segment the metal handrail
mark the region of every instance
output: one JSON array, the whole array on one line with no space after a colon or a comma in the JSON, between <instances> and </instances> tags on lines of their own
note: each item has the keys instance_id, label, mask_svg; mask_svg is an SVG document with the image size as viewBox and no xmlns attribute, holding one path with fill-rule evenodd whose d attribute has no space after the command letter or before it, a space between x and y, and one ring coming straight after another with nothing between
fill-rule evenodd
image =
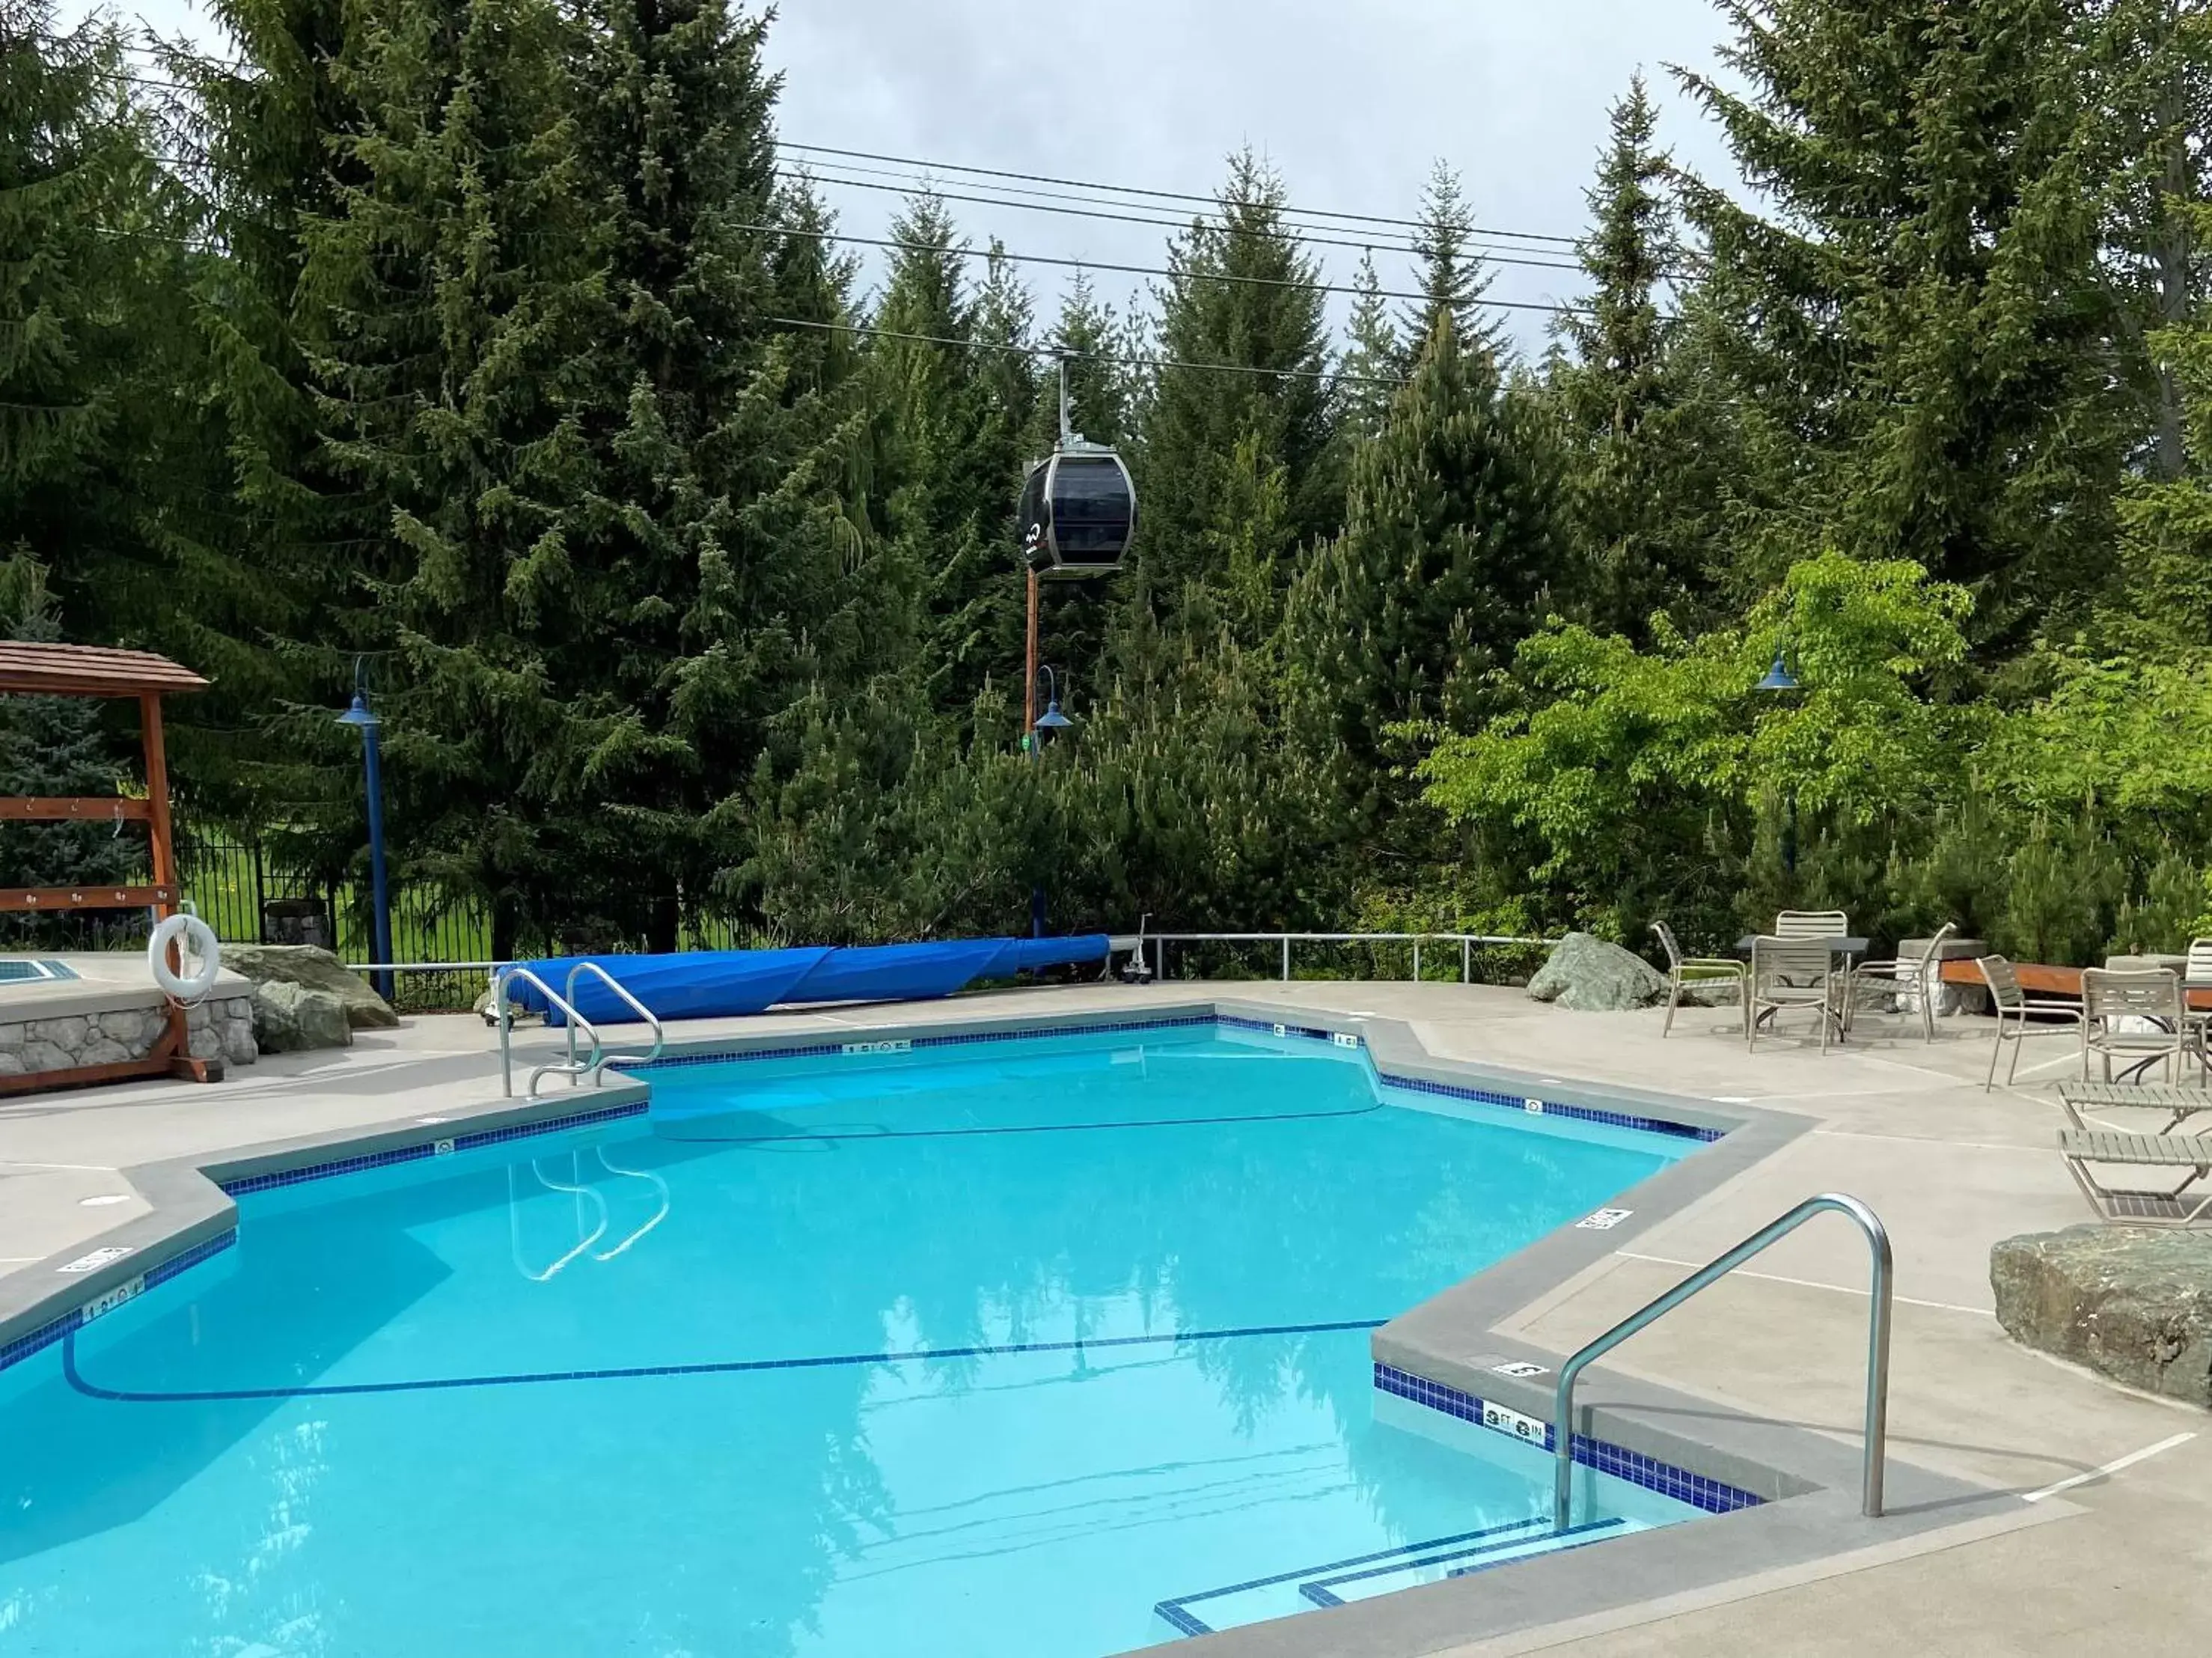
<instances>
[{"instance_id":1,"label":"metal handrail","mask_svg":"<svg viewBox=\"0 0 2212 1658\"><path fill-rule=\"evenodd\" d=\"M1554 1524L1559 1532L1568 1530L1571 1520L1574 1387L1581 1371L1589 1364L1820 1213L1834 1210L1850 1216L1867 1237L1871 1258L1869 1331L1863 1470L1863 1514L1871 1519L1882 1515L1893 1263L1888 1235L1881 1221L1863 1202L1852 1196L1830 1193L1809 1198L1747 1238L1579 1350L1562 1366L1554 1400L1555 1478Z\"/></svg>"},{"instance_id":2,"label":"metal handrail","mask_svg":"<svg viewBox=\"0 0 2212 1658\"><path fill-rule=\"evenodd\" d=\"M1516 936L1476 935L1455 932L1346 932L1294 931L1227 933L1157 932L1140 928L1135 936L1134 953L1140 960L1148 943L1153 947L1155 978L1165 979L1166 943L1239 942L1278 942L1281 950L1280 979L1290 980L1292 942L1378 943L1412 942L1413 977L1420 978L1421 945L1425 942L1458 943L1462 948L1462 983L1472 983L1472 954L1474 945L1550 947L1559 940Z\"/></svg>"},{"instance_id":3,"label":"metal handrail","mask_svg":"<svg viewBox=\"0 0 2212 1658\"><path fill-rule=\"evenodd\" d=\"M579 1076L574 1049L574 1031L579 1026L590 1034L592 1045L591 1058L584 1069L595 1069L600 1063L604 1043L597 1029L530 968L512 964L498 971L493 980L493 1000L498 1013L503 1096L513 1097L511 1048L512 1010L507 991L514 979L524 980L545 997L549 1004L562 1013L570 1030L570 1058L566 1062L556 1061L539 1066L532 1075L526 1090L528 1096L536 1097L539 1080L550 1071Z\"/></svg>"},{"instance_id":4,"label":"metal handrail","mask_svg":"<svg viewBox=\"0 0 2212 1658\"><path fill-rule=\"evenodd\" d=\"M603 1082L605 1067L617 1058L634 1058L647 1064L660 1058L665 1047L665 1032L660 1021L652 1010L596 961L584 960L571 967L565 987L568 1003L574 1003L578 975L588 971L593 973L652 1029L653 1039L650 1051L642 1056L603 1055L597 1058L589 1070L597 1087ZM575 1027L573 1022L568 1027L568 1049L571 1068L575 1065ZM572 1078L583 1073L572 1071Z\"/></svg>"}]
</instances>

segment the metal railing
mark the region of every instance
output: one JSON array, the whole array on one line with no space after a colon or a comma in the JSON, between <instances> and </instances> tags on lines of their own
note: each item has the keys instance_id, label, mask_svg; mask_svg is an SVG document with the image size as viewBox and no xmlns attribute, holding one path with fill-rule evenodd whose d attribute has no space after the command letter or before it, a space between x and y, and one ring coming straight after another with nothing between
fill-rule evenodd
<instances>
[{"instance_id":1,"label":"metal railing","mask_svg":"<svg viewBox=\"0 0 2212 1658\"><path fill-rule=\"evenodd\" d=\"M603 1067L618 1058L648 1064L660 1057L665 1048L665 1032L659 1016L596 961L584 960L572 967L565 984L565 994L570 1004L575 1001L577 978L586 971L593 974L651 1028L653 1040L651 1049L642 1055L598 1053L597 1036L594 1033L596 1061L590 1068L596 1087L602 1079ZM575 1027L573 1022L568 1027L568 1051L571 1067L575 1064Z\"/></svg>"},{"instance_id":2,"label":"metal railing","mask_svg":"<svg viewBox=\"0 0 2212 1658\"><path fill-rule=\"evenodd\" d=\"M1832 1210L1848 1216L1867 1237L1871 1256L1869 1326L1863 1465L1863 1513L1870 1519L1882 1515L1893 1263L1889 1238L1880 1219L1856 1197L1830 1193L1811 1198L1747 1238L1577 1351L1561 1368L1554 1400L1555 1479L1554 1521L1557 1531L1565 1532L1571 1524L1574 1388L1583 1368L1817 1215Z\"/></svg>"},{"instance_id":3,"label":"metal railing","mask_svg":"<svg viewBox=\"0 0 2212 1658\"><path fill-rule=\"evenodd\" d=\"M1422 978L1422 948L1425 943L1459 944L1461 951L1462 983L1472 983L1474 947L1511 946L1547 948L1559 942L1555 939L1513 936L1475 935L1455 932L1255 932L1237 933L1154 932L1142 930L1133 936L1135 954L1141 957L1148 945L1152 948L1154 978L1165 980L1168 943L1275 943L1280 947L1280 978L1286 983L1291 978L1292 945L1297 942L1351 944L1411 943L1413 978Z\"/></svg>"},{"instance_id":4,"label":"metal railing","mask_svg":"<svg viewBox=\"0 0 2212 1658\"><path fill-rule=\"evenodd\" d=\"M513 1097L511 1044L513 1010L507 991L517 978L526 983L545 997L550 1006L561 1011L570 1032L568 1061L550 1061L533 1070L526 1088L526 1095L535 1098L540 1079L550 1072L580 1075L574 1056L574 1033L580 1026L592 1036L592 1059L583 1069L596 1065L603 1044L598 1031L544 981L527 967L514 965L501 968L493 979L493 1003L500 1039L503 1096Z\"/></svg>"}]
</instances>

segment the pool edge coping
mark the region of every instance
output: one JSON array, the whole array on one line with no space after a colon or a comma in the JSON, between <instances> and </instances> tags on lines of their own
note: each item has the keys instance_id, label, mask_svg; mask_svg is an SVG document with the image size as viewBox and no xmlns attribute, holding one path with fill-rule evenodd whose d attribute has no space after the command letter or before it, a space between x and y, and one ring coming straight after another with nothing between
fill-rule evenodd
<instances>
[{"instance_id":1,"label":"pool edge coping","mask_svg":"<svg viewBox=\"0 0 2212 1658\"><path fill-rule=\"evenodd\" d=\"M1734 1582L1756 1572L1802 1570L1870 1546L1948 1531L2016 1510L2021 1525L2071 1509L2021 1510L2014 1493L1934 1473L1891 1454L1891 1515L1871 1523L1856 1515L1857 1442L1719 1408L1706 1399L1594 1368L1578 1400L1577 1433L1759 1496L1759 1504L1608 1540L1601 1575L1586 1549L1533 1557L1486 1572L1194 1638L1224 1658L1412 1658ZM930 1040L927 1045L1064 1031L1161 1028L1218 1019L1361 1039L1378 1073L1464 1088L1491 1082L1615 1116L1622 1100L1685 1126L1720 1131L1619 1196L1633 1210L1609 1230L1563 1225L1500 1262L1398 1314L1370 1338L1374 1361L1440 1387L1497 1402L1549 1423L1551 1388L1489 1370L1493 1362L1560 1363L1562 1358L1498 1329L1644 1233L1763 1162L1814 1126L1795 1113L1434 1055L1407 1021L1270 1002L1247 992L1149 1004L1121 1021L1095 1009L849 1026L828 1042L796 1041L791 1033L708 1037L669 1043L666 1058L836 1052L853 1044ZM559 1132L586 1100L594 1116L644 1112L651 1086L627 1077L597 1089L446 1106L440 1119L398 1119L123 1167L118 1171L147 1202L148 1211L0 1279L0 1367L10 1366L145 1288L218 1253L236 1237L237 1206L223 1186L294 1172L303 1179L434 1155L438 1141Z\"/></svg>"}]
</instances>

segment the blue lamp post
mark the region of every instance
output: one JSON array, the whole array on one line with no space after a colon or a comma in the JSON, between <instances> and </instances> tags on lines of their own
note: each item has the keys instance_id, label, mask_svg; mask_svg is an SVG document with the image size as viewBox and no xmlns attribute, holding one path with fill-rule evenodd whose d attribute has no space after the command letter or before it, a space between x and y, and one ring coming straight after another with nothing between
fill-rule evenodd
<instances>
[{"instance_id":1,"label":"blue lamp post","mask_svg":"<svg viewBox=\"0 0 2212 1658\"><path fill-rule=\"evenodd\" d=\"M355 692L349 707L336 722L359 729L362 739L372 872L375 962L386 965L392 960L389 899L381 795L380 737L380 722L368 705L363 664L357 661ZM390 1003L393 995L392 973L381 966L371 978L379 994Z\"/></svg>"},{"instance_id":2,"label":"blue lamp post","mask_svg":"<svg viewBox=\"0 0 2212 1658\"><path fill-rule=\"evenodd\" d=\"M1800 682L1788 671L1782 649L1778 645L1774 660L1765 676L1753 688L1761 693L1783 693L1800 689ZM1794 876L1796 864L1796 808L1793 784L1788 795L1783 850L1786 873Z\"/></svg>"},{"instance_id":3,"label":"blue lamp post","mask_svg":"<svg viewBox=\"0 0 2212 1658\"><path fill-rule=\"evenodd\" d=\"M1048 704L1045 711L1036 719L1027 743L1031 759L1037 759L1043 747L1073 728L1075 722L1062 712L1057 697L1056 674L1048 665L1040 670L1047 685ZM1044 937L1047 928L1047 899L1044 887L1041 884L1032 887L1030 923L1033 937ZM1033 676L1030 694L1034 698L1035 680Z\"/></svg>"}]
</instances>

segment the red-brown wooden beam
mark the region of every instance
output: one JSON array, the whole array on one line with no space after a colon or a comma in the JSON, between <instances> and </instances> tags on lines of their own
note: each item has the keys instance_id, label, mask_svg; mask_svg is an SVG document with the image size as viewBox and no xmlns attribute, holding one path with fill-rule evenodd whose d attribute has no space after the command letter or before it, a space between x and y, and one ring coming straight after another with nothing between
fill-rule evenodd
<instances>
[{"instance_id":1,"label":"red-brown wooden beam","mask_svg":"<svg viewBox=\"0 0 2212 1658\"><path fill-rule=\"evenodd\" d=\"M40 912L96 909L158 908L167 912L176 905L179 894L175 885L163 884L131 887L91 886L40 888L0 888L0 911Z\"/></svg>"},{"instance_id":2,"label":"red-brown wooden beam","mask_svg":"<svg viewBox=\"0 0 2212 1658\"><path fill-rule=\"evenodd\" d=\"M151 820L152 810L149 801L124 797L0 797L0 821L81 820L103 822L125 821L140 822Z\"/></svg>"}]
</instances>

